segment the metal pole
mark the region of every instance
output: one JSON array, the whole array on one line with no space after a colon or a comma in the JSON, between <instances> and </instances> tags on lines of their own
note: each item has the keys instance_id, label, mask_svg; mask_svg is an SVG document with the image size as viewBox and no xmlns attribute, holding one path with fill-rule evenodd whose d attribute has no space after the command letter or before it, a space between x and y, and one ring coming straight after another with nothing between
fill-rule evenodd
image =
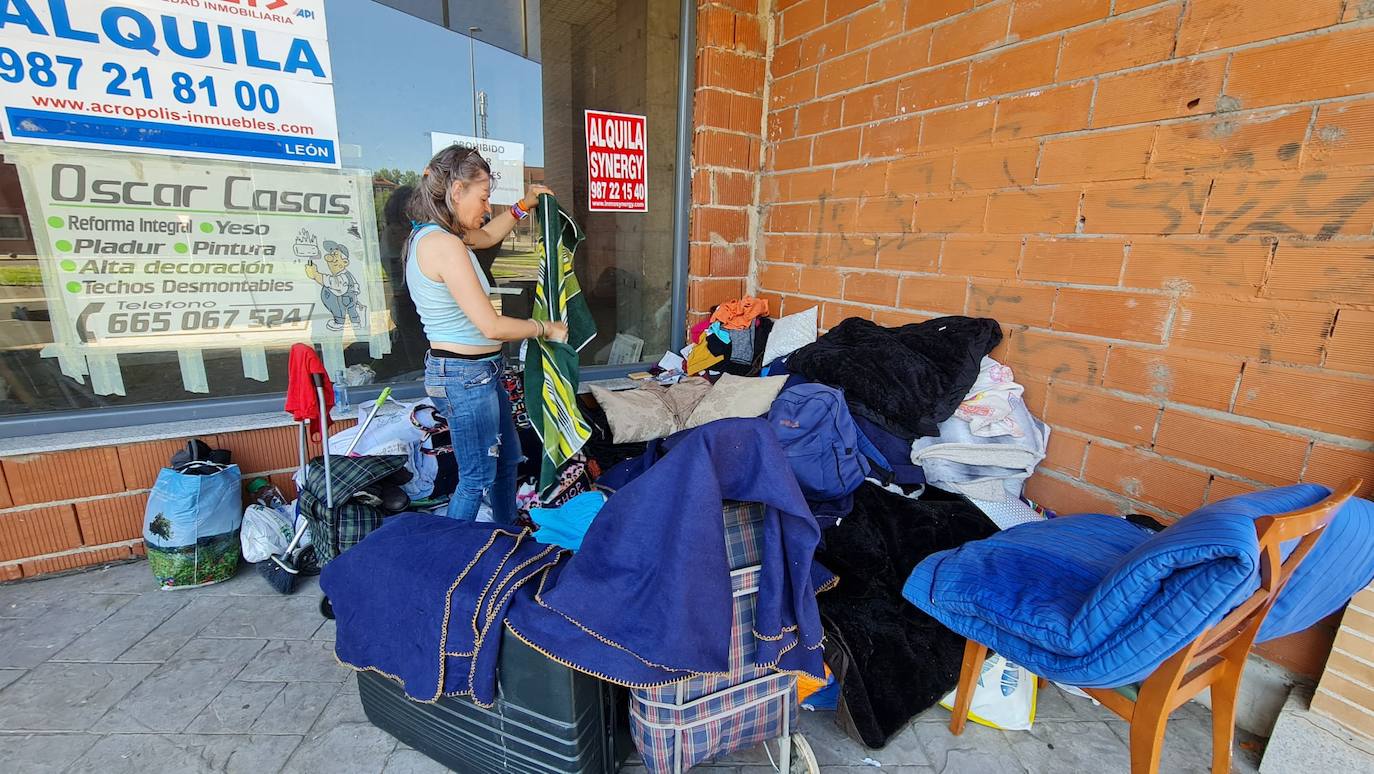
<instances>
[{"instance_id":1,"label":"metal pole","mask_svg":"<svg viewBox=\"0 0 1374 774\"><path fill-rule=\"evenodd\" d=\"M474 26L468 27L470 43L470 69L473 115L473 137L479 136L478 131L478 115L477 92L475 82L475 33L480 32L482 28Z\"/></svg>"},{"instance_id":2,"label":"metal pole","mask_svg":"<svg viewBox=\"0 0 1374 774\"><path fill-rule=\"evenodd\" d=\"M673 281L670 307L672 328L670 338L672 351L680 351L686 344L687 295L689 274L689 231L692 201L691 182L691 145L693 130L694 69L696 49L696 2L692 0L681 0L678 72L677 117L674 194L676 211L674 220L672 253Z\"/></svg>"}]
</instances>

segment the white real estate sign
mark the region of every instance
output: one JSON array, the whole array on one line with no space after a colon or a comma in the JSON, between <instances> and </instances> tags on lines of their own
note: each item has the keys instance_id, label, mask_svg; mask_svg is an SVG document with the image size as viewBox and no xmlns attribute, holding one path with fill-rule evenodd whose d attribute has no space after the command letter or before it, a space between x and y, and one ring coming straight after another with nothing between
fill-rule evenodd
<instances>
[{"instance_id":1,"label":"white real estate sign","mask_svg":"<svg viewBox=\"0 0 1374 774\"><path fill-rule=\"evenodd\" d=\"M3 134L9 142L133 151L143 153L259 161L335 168L340 164L331 65L322 0L259 0L253 3L206 0L15 0L0 5L0 106L3 110Z\"/></svg>"},{"instance_id":2,"label":"white real estate sign","mask_svg":"<svg viewBox=\"0 0 1374 774\"><path fill-rule=\"evenodd\" d=\"M227 347L245 348L245 373L256 379L251 353L304 340L322 345L331 373L342 366L342 349L349 341L368 340L378 352L389 351L390 320L381 275L370 174L359 172L93 151L73 152L28 146L0 145L6 160L18 165L53 328L51 354L60 358L65 373L78 377L86 372L83 359L102 358L109 364L117 354L165 351L184 353ZM190 376L183 361L183 374L189 391L205 391L192 363Z\"/></svg>"}]
</instances>

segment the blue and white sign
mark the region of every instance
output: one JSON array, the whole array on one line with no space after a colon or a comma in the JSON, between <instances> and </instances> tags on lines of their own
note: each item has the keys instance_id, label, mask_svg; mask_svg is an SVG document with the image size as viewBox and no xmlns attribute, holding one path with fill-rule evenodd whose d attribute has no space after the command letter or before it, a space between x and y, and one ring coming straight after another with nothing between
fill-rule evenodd
<instances>
[{"instance_id":1,"label":"blue and white sign","mask_svg":"<svg viewBox=\"0 0 1374 774\"><path fill-rule=\"evenodd\" d=\"M5 138L12 142L330 167L339 167L338 136L323 0L0 0L0 100Z\"/></svg>"}]
</instances>

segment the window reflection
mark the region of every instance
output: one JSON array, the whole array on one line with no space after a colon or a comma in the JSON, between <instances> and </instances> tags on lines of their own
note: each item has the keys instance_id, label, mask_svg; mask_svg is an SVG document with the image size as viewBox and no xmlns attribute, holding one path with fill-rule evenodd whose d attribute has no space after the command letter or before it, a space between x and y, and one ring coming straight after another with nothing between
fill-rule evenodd
<instances>
[{"instance_id":1,"label":"window reflection","mask_svg":"<svg viewBox=\"0 0 1374 774\"><path fill-rule=\"evenodd\" d=\"M606 363L617 332L644 339L643 356L654 357L668 345L670 328L672 197L678 10L675 5L611 0L463 0L327 0L326 10L342 168L370 171L378 265L352 268L378 274L387 304L390 353L375 357L366 341L354 340L344 349L344 363L369 367L379 382L416 380L422 372L426 343L403 281L404 244L411 228L403 209L438 134L474 136L523 145L524 165L517 191L539 182L550 186L588 234L575 266L600 331L597 340L583 351L584 364ZM274 343L266 348L266 381L246 378L244 353L233 344L201 350L209 393L187 393L178 374L182 365L175 350L122 353L117 357L125 394L104 394L62 372L54 358L42 356L53 335L34 236L15 164L0 164L0 417L30 414L282 393L285 387L287 349ZM588 108L646 115L649 134L649 213L588 213L583 111ZM496 285L519 292L496 298L506 314L528 315L537 271L535 220L525 220L503 244L478 256Z\"/></svg>"}]
</instances>

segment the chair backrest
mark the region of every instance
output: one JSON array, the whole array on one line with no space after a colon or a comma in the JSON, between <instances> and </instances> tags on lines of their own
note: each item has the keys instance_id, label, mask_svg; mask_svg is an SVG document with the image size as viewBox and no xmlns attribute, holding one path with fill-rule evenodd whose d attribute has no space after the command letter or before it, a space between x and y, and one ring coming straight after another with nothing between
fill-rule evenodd
<instances>
[{"instance_id":1,"label":"chair backrest","mask_svg":"<svg viewBox=\"0 0 1374 774\"><path fill-rule=\"evenodd\" d=\"M1200 647L1194 658L1195 662L1208 658L1240 638L1244 638L1246 650L1254 638L1282 588L1314 546L1327 526L1345 503L1359 491L1363 484L1362 480L1353 478L1346 481L1320 502L1294 511L1257 518L1255 524L1261 553L1260 560L1261 581L1259 589L1198 639ZM1300 541L1286 560L1282 560L1281 545L1300 537Z\"/></svg>"}]
</instances>

